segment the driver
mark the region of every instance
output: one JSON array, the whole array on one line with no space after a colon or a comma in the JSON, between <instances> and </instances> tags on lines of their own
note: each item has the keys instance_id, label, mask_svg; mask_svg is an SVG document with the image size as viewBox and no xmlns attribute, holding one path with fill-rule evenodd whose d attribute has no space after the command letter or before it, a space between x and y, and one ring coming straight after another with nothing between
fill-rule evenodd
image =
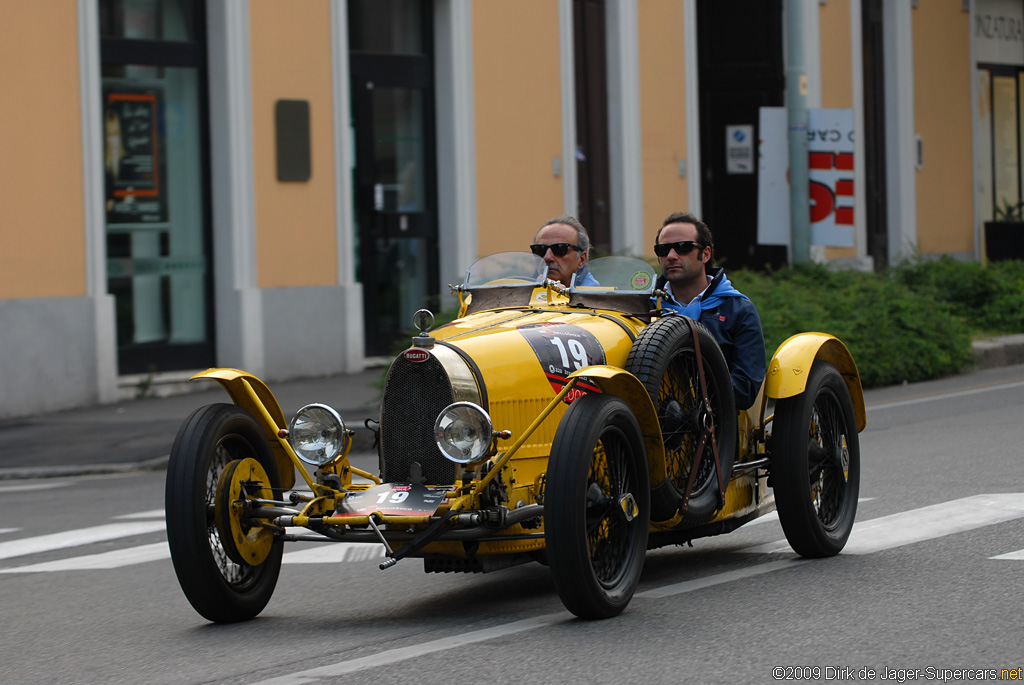
<instances>
[{"instance_id":1,"label":"driver","mask_svg":"<svg viewBox=\"0 0 1024 685\"><path fill-rule=\"evenodd\" d=\"M586 266L590 244L588 233L578 219L569 215L563 215L547 221L535 235L534 242L530 247L531 252L542 258L548 267L548 278L560 282L568 288L573 274L577 275L577 285L586 286L595 286L599 283L588 271Z\"/></svg>"},{"instance_id":2,"label":"driver","mask_svg":"<svg viewBox=\"0 0 1024 685\"><path fill-rule=\"evenodd\" d=\"M720 346L730 369L737 409L742 410L753 406L766 372L765 344L760 320L756 307L749 299L734 288L721 267L708 273L713 253L713 237L707 225L689 213L674 213L665 219L657 234L654 249L663 272L655 287L667 292L669 297L663 300L663 306L698 321L710 331Z\"/></svg>"}]
</instances>

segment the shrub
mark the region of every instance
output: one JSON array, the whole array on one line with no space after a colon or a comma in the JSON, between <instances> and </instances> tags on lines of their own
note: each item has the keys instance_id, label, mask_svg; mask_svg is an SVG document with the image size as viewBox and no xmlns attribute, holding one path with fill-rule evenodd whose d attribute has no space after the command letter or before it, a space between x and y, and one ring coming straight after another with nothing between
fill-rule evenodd
<instances>
[{"instance_id":1,"label":"shrub","mask_svg":"<svg viewBox=\"0 0 1024 685\"><path fill-rule=\"evenodd\" d=\"M1004 333L1024 333L1024 261L997 261L985 268L976 262L962 262L944 257L933 261L913 260L894 268L896 278L912 289L928 293L936 299L949 302L958 314L966 319L973 329Z\"/></svg>"},{"instance_id":2,"label":"shrub","mask_svg":"<svg viewBox=\"0 0 1024 685\"><path fill-rule=\"evenodd\" d=\"M868 273L831 271L817 264L790 268L767 274L742 271L729 274L733 283L757 305L765 334L769 357L781 342L797 332L818 331L835 335L847 345L856 360L863 384L867 387L933 378L954 373L971 360L970 330L950 305L933 297L933 291L910 289L894 278Z\"/></svg>"}]
</instances>

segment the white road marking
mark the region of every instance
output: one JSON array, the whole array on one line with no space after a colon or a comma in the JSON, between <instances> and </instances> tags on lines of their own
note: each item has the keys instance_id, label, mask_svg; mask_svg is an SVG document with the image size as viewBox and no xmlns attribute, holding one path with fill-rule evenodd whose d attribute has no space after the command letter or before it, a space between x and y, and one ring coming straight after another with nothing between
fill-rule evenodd
<instances>
[{"instance_id":1,"label":"white road marking","mask_svg":"<svg viewBox=\"0 0 1024 685\"><path fill-rule=\"evenodd\" d=\"M996 556L990 557L990 559L1015 560L1024 560L1024 549Z\"/></svg>"},{"instance_id":2,"label":"white road marking","mask_svg":"<svg viewBox=\"0 0 1024 685\"><path fill-rule=\"evenodd\" d=\"M162 509L156 509L140 512L128 514L125 514L113 517L115 519L125 519L129 520L136 519L153 519L157 518L162 519L165 517L165 510L161 508Z\"/></svg>"},{"instance_id":3,"label":"white road marking","mask_svg":"<svg viewBox=\"0 0 1024 685\"><path fill-rule=\"evenodd\" d=\"M59 481L50 483L35 483L16 485L4 486L0 487L0 493L20 492L40 490L47 490L71 485L71 482L62 482Z\"/></svg>"},{"instance_id":4,"label":"white road marking","mask_svg":"<svg viewBox=\"0 0 1024 685\"><path fill-rule=\"evenodd\" d=\"M920 397L897 401L871 405L866 406L866 411L871 411L935 401L978 394L1024 386L1024 381L1018 381L1007 383L997 383L975 388Z\"/></svg>"},{"instance_id":5,"label":"white road marking","mask_svg":"<svg viewBox=\"0 0 1024 685\"><path fill-rule=\"evenodd\" d=\"M567 612L561 611L488 628L394 649L363 657L303 671L262 681L254 685L306 685L317 682L324 678L335 678L343 675L391 664L463 646L500 638L510 635L573 620ZM634 595L639 598L656 599L698 590L795 566L807 562L797 559L777 561L653 589Z\"/></svg>"},{"instance_id":6,"label":"white road marking","mask_svg":"<svg viewBox=\"0 0 1024 685\"><path fill-rule=\"evenodd\" d=\"M751 521L743 526L743 528L748 528L752 526L772 521L778 521L778 510L773 510L767 514ZM874 497L869 497L865 498L859 498L857 503L861 503L875 499Z\"/></svg>"},{"instance_id":7,"label":"white road marking","mask_svg":"<svg viewBox=\"0 0 1024 685\"><path fill-rule=\"evenodd\" d=\"M856 523L842 554L867 554L948 535L1024 517L1024 493L1002 493L978 495ZM746 553L783 553L792 551L786 539L746 548L739 551Z\"/></svg>"},{"instance_id":8,"label":"white road marking","mask_svg":"<svg viewBox=\"0 0 1024 685\"><path fill-rule=\"evenodd\" d=\"M108 524L89 528L73 530L23 539L0 542L0 559L4 559L79 546L165 530L165 523L161 520Z\"/></svg>"},{"instance_id":9,"label":"white road marking","mask_svg":"<svg viewBox=\"0 0 1024 685\"><path fill-rule=\"evenodd\" d=\"M869 553L1006 521L1024 517L1024 493L1006 493L990 495L979 495L870 520L856 525L845 552L858 554ZM305 685L418 657L556 624L571 619L565 612L557 612L511 623L395 649L265 680L255 685ZM637 593L635 597L645 599L659 599L790 568L809 561L791 558L771 562L660 587ZM746 552L791 551L785 541L741 550ZM1010 558L1018 554L1024 556L1023 551L998 558Z\"/></svg>"},{"instance_id":10,"label":"white road marking","mask_svg":"<svg viewBox=\"0 0 1024 685\"><path fill-rule=\"evenodd\" d=\"M385 558L383 545L371 543L339 542L325 542L317 543L317 547L286 553L283 558L283 563L304 564L352 562Z\"/></svg>"},{"instance_id":11,"label":"white road marking","mask_svg":"<svg viewBox=\"0 0 1024 685\"><path fill-rule=\"evenodd\" d=\"M0 534L14 532L21 530L20 528L0 528Z\"/></svg>"},{"instance_id":12,"label":"white road marking","mask_svg":"<svg viewBox=\"0 0 1024 685\"><path fill-rule=\"evenodd\" d=\"M0 574L5 574L83 570L112 569L124 566L162 560L170 558L169 548L166 542L151 544L89 555L81 556L6 569L0 569Z\"/></svg>"}]
</instances>

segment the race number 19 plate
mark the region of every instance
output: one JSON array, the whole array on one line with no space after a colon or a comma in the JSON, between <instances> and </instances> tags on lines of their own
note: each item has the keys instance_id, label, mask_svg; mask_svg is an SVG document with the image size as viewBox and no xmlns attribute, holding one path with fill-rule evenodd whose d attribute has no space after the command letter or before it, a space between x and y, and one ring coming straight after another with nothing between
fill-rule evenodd
<instances>
[{"instance_id":1,"label":"race number 19 plate","mask_svg":"<svg viewBox=\"0 0 1024 685\"><path fill-rule=\"evenodd\" d=\"M339 517L352 516L366 516L376 512L388 515L411 516L432 516L444 500L448 488L431 489L419 484L399 483L386 483L364 491L351 492L344 498L335 515Z\"/></svg>"}]
</instances>

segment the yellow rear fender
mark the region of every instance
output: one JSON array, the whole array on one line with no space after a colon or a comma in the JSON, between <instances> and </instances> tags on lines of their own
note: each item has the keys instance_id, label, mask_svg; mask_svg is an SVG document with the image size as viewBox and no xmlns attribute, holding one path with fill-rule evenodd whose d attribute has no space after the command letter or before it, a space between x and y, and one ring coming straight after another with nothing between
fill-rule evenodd
<instances>
[{"instance_id":1,"label":"yellow rear fender","mask_svg":"<svg viewBox=\"0 0 1024 685\"><path fill-rule=\"evenodd\" d=\"M852 355L842 341L829 334L813 332L794 335L780 345L769 363L764 388L767 398L778 399L792 397L804 392L808 376L815 360L831 363L842 375L852 400L858 431L862 431L866 425L866 411L863 390L857 367Z\"/></svg>"},{"instance_id":2,"label":"yellow rear fender","mask_svg":"<svg viewBox=\"0 0 1024 685\"><path fill-rule=\"evenodd\" d=\"M295 484L295 466L281 445L278 435L279 430L287 428L287 422L274 395L260 379L246 372L230 368L211 368L194 375L189 380L212 379L220 383L235 404L247 410L263 428L274 455L282 488L289 489Z\"/></svg>"},{"instance_id":3,"label":"yellow rear fender","mask_svg":"<svg viewBox=\"0 0 1024 685\"><path fill-rule=\"evenodd\" d=\"M582 376L589 380L603 392L617 396L629 405L639 424L644 440L648 461L650 482L653 490L661 485L666 477L665 453L663 439L655 408L646 389L634 375L622 369L610 366L601 365L586 367L570 374L570 378Z\"/></svg>"}]
</instances>

